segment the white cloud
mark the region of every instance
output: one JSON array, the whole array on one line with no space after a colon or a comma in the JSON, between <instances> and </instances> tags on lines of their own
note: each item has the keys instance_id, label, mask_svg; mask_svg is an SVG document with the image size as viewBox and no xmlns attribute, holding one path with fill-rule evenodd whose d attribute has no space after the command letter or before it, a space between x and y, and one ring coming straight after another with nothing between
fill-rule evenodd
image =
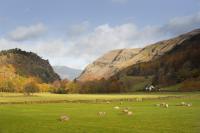
<instances>
[{"instance_id":1,"label":"white cloud","mask_svg":"<svg viewBox=\"0 0 200 133\"><path fill-rule=\"evenodd\" d=\"M195 28L200 28L200 11L199 13L192 15L180 17L177 17L170 20L169 23L162 27L163 32L164 31L167 31L172 33L176 35L179 34L183 33Z\"/></svg>"},{"instance_id":2,"label":"white cloud","mask_svg":"<svg viewBox=\"0 0 200 133\"><path fill-rule=\"evenodd\" d=\"M11 31L8 35L8 36L11 40L20 41L26 40L38 37L42 35L47 29L44 25L45 24L39 23L38 24L29 26L22 26L18 27L13 31Z\"/></svg>"},{"instance_id":3,"label":"white cloud","mask_svg":"<svg viewBox=\"0 0 200 133\"><path fill-rule=\"evenodd\" d=\"M78 56L82 55L90 57L96 57L104 53L107 51L114 49L128 47L126 46L130 45L133 35L134 37L137 32L137 29L135 25L130 23L128 24L123 24L118 26L112 27L110 25L106 24L98 26L91 32L88 34L80 37L76 39L73 43L72 47L71 47L73 54Z\"/></svg>"},{"instance_id":4,"label":"white cloud","mask_svg":"<svg viewBox=\"0 0 200 133\"><path fill-rule=\"evenodd\" d=\"M143 28L139 27L133 23L128 23L115 26L112 26L108 24L99 25L91 31L85 30L84 25L88 25L84 22L80 25L72 26L78 34L70 34L74 37L64 38L53 38L28 41L15 41L16 39L11 40L6 38L0 38L0 49L21 48L25 50L35 52L46 59L49 59L52 64L57 65L65 65L76 68L82 68L89 63L106 52L110 50L121 48L129 48L142 47L152 43L178 35L184 32L187 32L191 30L196 28L200 28L200 16L198 12L197 14L189 16L175 18L171 20L166 24L162 26L147 26Z\"/></svg>"}]
</instances>

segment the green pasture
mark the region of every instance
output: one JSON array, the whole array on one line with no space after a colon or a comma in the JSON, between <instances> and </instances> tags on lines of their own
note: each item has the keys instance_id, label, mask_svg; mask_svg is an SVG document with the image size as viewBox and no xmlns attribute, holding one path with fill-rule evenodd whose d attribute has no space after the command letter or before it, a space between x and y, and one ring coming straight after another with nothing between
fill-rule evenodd
<instances>
[{"instance_id":1,"label":"green pasture","mask_svg":"<svg viewBox=\"0 0 200 133\"><path fill-rule=\"evenodd\" d=\"M35 94L32 96L24 96L23 94L3 93L0 94L0 133L199 133L200 129L200 92L186 93L179 93L146 93L126 94L94 95L68 94L62 95L45 93ZM70 118L68 121L62 122L58 120L61 115L65 115ZM121 111L125 108L129 108L129 110L133 112L133 115L129 116ZM154 106L164 102L170 105L168 108ZM182 102L191 103L192 107L182 106L176 106ZM106 116L99 116L97 112L106 112ZM115 106L120 106L119 110L114 109ZM141 102L137 101L138 98L143 100Z\"/></svg>"}]
</instances>

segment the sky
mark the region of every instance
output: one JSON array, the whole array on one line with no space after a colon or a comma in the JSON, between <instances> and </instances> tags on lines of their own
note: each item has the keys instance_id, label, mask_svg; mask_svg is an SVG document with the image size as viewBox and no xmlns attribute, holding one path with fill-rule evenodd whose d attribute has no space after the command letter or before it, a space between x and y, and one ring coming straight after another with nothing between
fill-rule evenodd
<instances>
[{"instance_id":1,"label":"sky","mask_svg":"<svg viewBox=\"0 0 200 133\"><path fill-rule=\"evenodd\" d=\"M99 57L111 50L123 48L140 48L164 39L167 39L200 27L200 0L0 0L0 50L15 48L20 48L23 50L35 52L43 58L49 60L50 64L55 65L68 66L74 68L82 69Z\"/></svg>"}]
</instances>

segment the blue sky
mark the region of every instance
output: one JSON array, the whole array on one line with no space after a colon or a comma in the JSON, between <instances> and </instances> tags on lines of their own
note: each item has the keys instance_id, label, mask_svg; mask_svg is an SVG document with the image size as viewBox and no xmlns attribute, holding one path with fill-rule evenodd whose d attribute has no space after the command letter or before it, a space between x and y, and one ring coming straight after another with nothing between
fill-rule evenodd
<instances>
[{"instance_id":1,"label":"blue sky","mask_svg":"<svg viewBox=\"0 0 200 133\"><path fill-rule=\"evenodd\" d=\"M160 40L169 38L196 28L200 28L200 0L0 0L0 49L6 49L18 47L28 51L36 52L44 58L49 60L52 65L64 65L77 68L83 68L104 53L111 50L121 48L127 48L142 47Z\"/></svg>"}]
</instances>

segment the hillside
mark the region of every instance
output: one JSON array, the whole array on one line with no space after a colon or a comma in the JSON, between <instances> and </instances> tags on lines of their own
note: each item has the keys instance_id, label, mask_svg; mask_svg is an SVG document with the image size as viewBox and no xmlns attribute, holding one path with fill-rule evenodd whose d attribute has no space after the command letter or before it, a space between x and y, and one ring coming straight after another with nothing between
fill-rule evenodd
<instances>
[{"instance_id":1,"label":"hillside","mask_svg":"<svg viewBox=\"0 0 200 133\"><path fill-rule=\"evenodd\" d=\"M123 77L132 77L139 76L148 77L148 76L152 77L151 85L152 84L157 85L161 87L163 87L178 84L183 82L186 83L184 84L193 82L193 85L189 87L183 87L182 85L182 89L188 89L186 90L193 89L200 89L199 83L200 79L200 30L196 30L196 31L191 32L180 37L187 37L186 39L176 45L169 51L163 55L159 57L153 59L147 62L143 62L136 64L130 66L124 69L117 73L114 77L120 80Z\"/></svg>"},{"instance_id":2,"label":"hillside","mask_svg":"<svg viewBox=\"0 0 200 133\"><path fill-rule=\"evenodd\" d=\"M117 50L114 50L106 54L99 58L91 64L90 63L78 78L79 81L87 81L98 80L103 79L101 78L107 79L111 76L115 74L117 72L124 66L126 66L126 63L139 53L139 51L142 49L121 49Z\"/></svg>"},{"instance_id":3,"label":"hillside","mask_svg":"<svg viewBox=\"0 0 200 133\"><path fill-rule=\"evenodd\" d=\"M153 84L157 86L164 87L174 85L181 83L189 82L191 80L196 83L193 84L193 88L198 88L200 76L200 53L199 55L200 47L200 29L198 29L190 32L168 40L161 41L138 50L132 49L128 49L129 50L128 54L135 53L124 60L117 59L128 55L126 54L121 55L123 51L127 51L127 49L114 51L106 54L102 57L95 61L87 67L78 79L80 82L84 82L92 86L104 84L108 89L108 86L112 88L112 91L126 91L143 89L147 84ZM191 85L190 87L184 89L191 89Z\"/></svg>"},{"instance_id":4,"label":"hillside","mask_svg":"<svg viewBox=\"0 0 200 133\"><path fill-rule=\"evenodd\" d=\"M156 43L143 48L144 49L127 49L115 50L108 53L107 53L95 61L91 64L89 64L83 72L78 79L80 81L90 81L94 80L107 79L114 75L118 72L125 68L130 66L136 64L143 62L147 62L158 58L164 55L168 52L174 49L176 46L181 45L187 40L188 40L192 37L200 34L200 30L194 30L194 31L181 35L172 39L167 40Z\"/></svg>"},{"instance_id":5,"label":"hillside","mask_svg":"<svg viewBox=\"0 0 200 133\"><path fill-rule=\"evenodd\" d=\"M72 68L65 66L53 66L54 71L59 74L59 76L63 79L67 78L68 79L72 80L79 76L82 71L82 70Z\"/></svg>"},{"instance_id":6,"label":"hillside","mask_svg":"<svg viewBox=\"0 0 200 133\"><path fill-rule=\"evenodd\" d=\"M8 50L5 50L0 52L0 66L1 76L4 76L4 78L9 77L14 77L18 76L26 78L31 77L36 78L42 82L47 83L49 83L60 79L60 77L56 74L51 66L48 61L43 59L34 53L30 52L23 51L19 49L12 49Z\"/></svg>"}]
</instances>

